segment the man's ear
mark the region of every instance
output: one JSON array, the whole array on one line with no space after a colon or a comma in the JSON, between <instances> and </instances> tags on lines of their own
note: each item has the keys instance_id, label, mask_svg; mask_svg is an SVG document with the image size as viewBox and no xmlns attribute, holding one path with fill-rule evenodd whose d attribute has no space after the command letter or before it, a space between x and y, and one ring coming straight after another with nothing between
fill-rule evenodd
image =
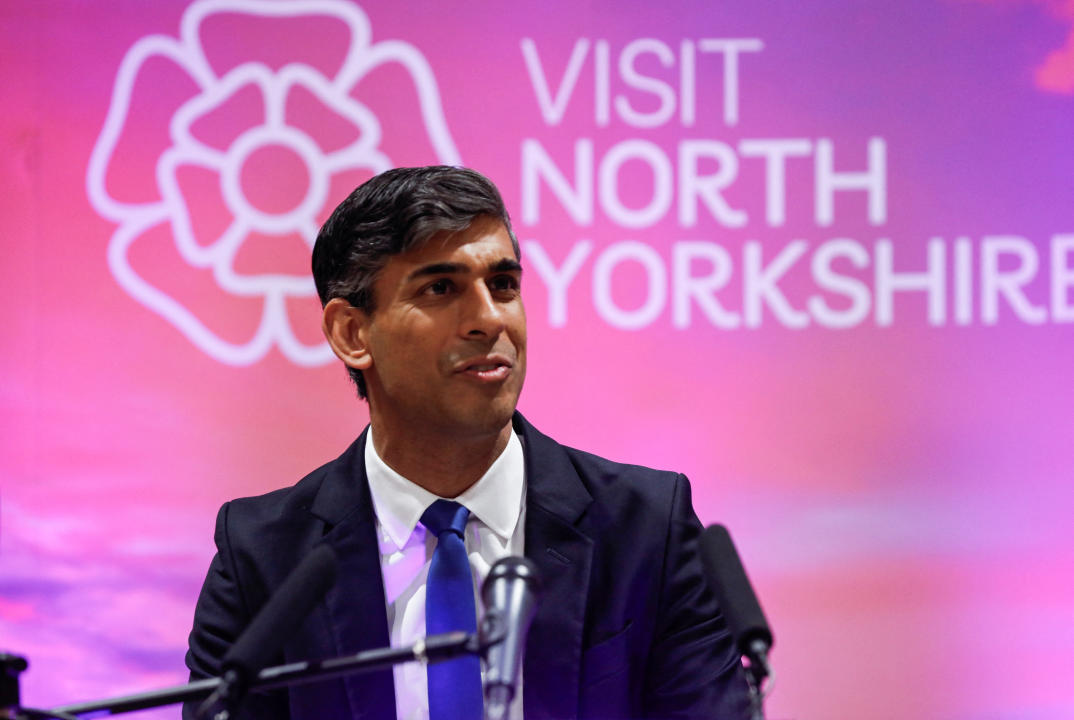
<instances>
[{"instance_id":1,"label":"man's ear","mask_svg":"<svg viewBox=\"0 0 1074 720\"><path fill-rule=\"evenodd\" d=\"M373 365L367 342L369 316L364 310L354 307L342 298L333 298L324 307L322 321L322 330L334 352L348 367L359 370L367 370Z\"/></svg>"}]
</instances>

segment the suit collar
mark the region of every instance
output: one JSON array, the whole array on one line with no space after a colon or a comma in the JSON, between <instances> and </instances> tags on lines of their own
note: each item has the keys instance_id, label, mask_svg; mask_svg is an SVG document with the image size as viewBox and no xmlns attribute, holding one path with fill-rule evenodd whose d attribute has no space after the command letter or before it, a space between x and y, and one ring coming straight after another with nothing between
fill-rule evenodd
<instances>
[{"instance_id":1,"label":"suit collar","mask_svg":"<svg viewBox=\"0 0 1074 720\"><path fill-rule=\"evenodd\" d=\"M310 512L331 526L337 525L350 513L367 509L371 512L369 491L367 486L364 459L364 448L368 433L367 428L337 459L323 466L324 477L310 507Z\"/></svg>"},{"instance_id":2,"label":"suit collar","mask_svg":"<svg viewBox=\"0 0 1074 720\"><path fill-rule=\"evenodd\" d=\"M576 523L592 501L592 497L581 481L563 447L534 427L517 411L513 417L513 427L520 436L524 447L527 479L527 503L536 503L568 524ZM371 502L368 490L364 459L364 449L368 434L367 428L337 460L325 466L325 477L309 511L330 525L336 525L350 513L369 506Z\"/></svg>"},{"instance_id":3,"label":"suit collar","mask_svg":"<svg viewBox=\"0 0 1074 720\"><path fill-rule=\"evenodd\" d=\"M514 427L521 437L524 445L527 476L527 505L534 503L571 526L578 521L593 500L562 446L537 430L520 414L516 412L513 419Z\"/></svg>"}]
</instances>

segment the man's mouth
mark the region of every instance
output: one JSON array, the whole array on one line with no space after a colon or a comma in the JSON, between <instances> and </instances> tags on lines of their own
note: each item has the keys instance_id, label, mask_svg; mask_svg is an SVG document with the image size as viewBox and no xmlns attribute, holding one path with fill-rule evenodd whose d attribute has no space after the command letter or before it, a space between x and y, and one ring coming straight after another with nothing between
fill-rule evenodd
<instances>
[{"instance_id":1,"label":"man's mouth","mask_svg":"<svg viewBox=\"0 0 1074 720\"><path fill-rule=\"evenodd\" d=\"M458 366L457 373L482 381L493 382L504 380L510 375L513 364L508 358L500 356L487 357L471 359L462 363Z\"/></svg>"}]
</instances>

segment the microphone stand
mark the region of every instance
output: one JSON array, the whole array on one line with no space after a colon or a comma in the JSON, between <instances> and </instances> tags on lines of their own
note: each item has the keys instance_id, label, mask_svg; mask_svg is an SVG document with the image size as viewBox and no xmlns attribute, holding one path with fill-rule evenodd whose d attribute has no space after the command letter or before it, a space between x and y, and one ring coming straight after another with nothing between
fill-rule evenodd
<instances>
[{"instance_id":1,"label":"microphone stand","mask_svg":"<svg viewBox=\"0 0 1074 720\"><path fill-rule=\"evenodd\" d=\"M494 637L482 637L475 633L451 632L427 637L408 647L375 649L326 660L297 662L263 669L249 684L249 690L265 690L316 681L348 674L372 671L411 661L426 663L443 661L462 655L482 653L491 645L502 640L502 633ZM95 701L65 705L49 710L36 710L17 707L17 688L15 692L15 703L7 708L0 707L0 720L22 720L26 718L61 718L65 720L92 713L112 715L205 698L221 687L224 679L216 677L145 692ZM211 720L227 720L218 713Z\"/></svg>"}]
</instances>

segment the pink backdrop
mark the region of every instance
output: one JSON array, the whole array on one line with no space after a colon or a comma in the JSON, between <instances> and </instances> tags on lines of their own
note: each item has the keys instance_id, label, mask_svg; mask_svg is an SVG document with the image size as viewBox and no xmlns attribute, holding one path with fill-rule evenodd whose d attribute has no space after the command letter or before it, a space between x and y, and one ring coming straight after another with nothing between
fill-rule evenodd
<instances>
[{"instance_id":1,"label":"pink backdrop","mask_svg":"<svg viewBox=\"0 0 1074 720\"><path fill-rule=\"evenodd\" d=\"M0 205L4 346L0 359L0 647L30 656L23 701L43 707L180 682L193 605L212 551L213 514L223 500L284 486L343 450L366 422L366 412L320 341L307 246L326 213L359 181L387 165L462 163L484 171L502 187L523 244L532 359L520 410L556 439L617 459L682 470L693 479L698 515L731 527L777 635L771 718L1074 718L1074 457L1074 334L1074 4L1067 0L748 3L730 2L460 4L363 2L56 2L8 2L0 12Z\"/></svg>"}]
</instances>

